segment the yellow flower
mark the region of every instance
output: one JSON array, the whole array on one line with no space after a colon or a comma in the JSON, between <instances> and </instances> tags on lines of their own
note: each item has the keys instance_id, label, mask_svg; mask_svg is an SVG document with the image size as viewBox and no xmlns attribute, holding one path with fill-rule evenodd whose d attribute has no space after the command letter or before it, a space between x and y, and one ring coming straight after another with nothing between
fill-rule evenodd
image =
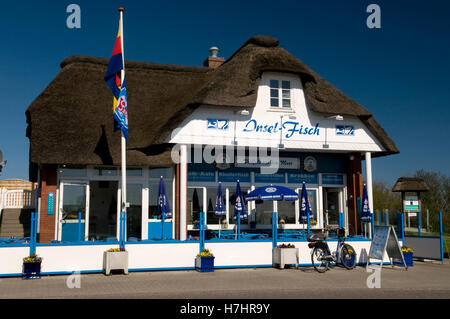
<instances>
[{"instance_id":1,"label":"yellow flower","mask_svg":"<svg viewBox=\"0 0 450 319\"><path fill-rule=\"evenodd\" d=\"M213 257L213 255L208 249L204 249L203 251L198 254L197 255L197 256L202 257Z\"/></svg>"}]
</instances>

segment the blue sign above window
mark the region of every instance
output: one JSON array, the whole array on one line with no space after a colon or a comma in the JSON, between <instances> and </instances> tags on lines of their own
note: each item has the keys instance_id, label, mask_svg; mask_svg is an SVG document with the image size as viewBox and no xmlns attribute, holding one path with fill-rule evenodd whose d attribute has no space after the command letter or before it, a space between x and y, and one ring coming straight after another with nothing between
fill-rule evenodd
<instances>
[{"instance_id":1,"label":"blue sign above window","mask_svg":"<svg viewBox=\"0 0 450 319\"><path fill-rule=\"evenodd\" d=\"M238 179L241 182L250 182L250 172L233 172L223 171L219 171L218 174L218 178L220 182L237 182Z\"/></svg>"},{"instance_id":2,"label":"blue sign above window","mask_svg":"<svg viewBox=\"0 0 450 319\"><path fill-rule=\"evenodd\" d=\"M268 174L255 173L255 183L271 183L275 184L276 183L285 183L285 175L284 173Z\"/></svg>"},{"instance_id":3,"label":"blue sign above window","mask_svg":"<svg viewBox=\"0 0 450 319\"><path fill-rule=\"evenodd\" d=\"M188 171L188 181L195 182L215 182L215 172L211 171Z\"/></svg>"},{"instance_id":4,"label":"blue sign above window","mask_svg":"<svg viewBox=\"0 0 450 319\"><path fill-rule=\"evenodd\" d=\"M337 175L327 174L323 174L322 177L322 184L333 185L344 185L344 175Z\"/></svg>"},{"instance_id":5,"label":"blue sign above window","mask_svg":"<svg viewBox=\"0 0 450 319\"><path fill-rule=\"evenodd\" d=\"M318 184L318 176L317 174L309 173L288 173L288 183L291 183L300 184L304 182L307 184Z\"/></svg>"}]
</instances>

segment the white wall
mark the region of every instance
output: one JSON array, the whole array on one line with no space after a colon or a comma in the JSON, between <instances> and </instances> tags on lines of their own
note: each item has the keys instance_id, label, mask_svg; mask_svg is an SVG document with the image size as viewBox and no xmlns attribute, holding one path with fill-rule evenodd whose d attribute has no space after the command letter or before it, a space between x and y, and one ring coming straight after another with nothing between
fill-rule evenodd
<instances>
[{"instance_id":1,"label":"white wall","mask_svg":"<svg viewBox=\"0 0 450 319\"><path fill-rule=\"evenodd\" d=\"M375 152L384 150L381 145L357 117L345 116L343 121L338 121L334 119L328 119L324 115L312 112L307 107L301 82L298 76L287 74L283 75L267 72L262 75L261 82L258 91L256 106L248 109L251 115L245 116L235 114L236 108L203 106L199 108L183 122L166 142L174 143L220 145L234 145L232 141L237 140L239 146L256 146L278 147L280 140L281 115L285 126L282 141L286 149L324 150L325 139L330 146L325 150L356 151L370 151ZM270 79L286 79L291 81L291 100L292 110L270 109L270 90L269 83ZM335 125L349 125L354 127L354 136L336 135ZM289 129L293 128L295 124L286 122L298 122L297 129L301 128L303 133L306 127L311 134L318 124L318 133L309 135L295 133L291 136ZM208 119L224 120L220 125L228 123L228 129L216 129L208 128ZM255 122L262 127L263 132L253 130ZM295 116L297 119L289 119L289 116Z\"/></svg>"}]
</instances>

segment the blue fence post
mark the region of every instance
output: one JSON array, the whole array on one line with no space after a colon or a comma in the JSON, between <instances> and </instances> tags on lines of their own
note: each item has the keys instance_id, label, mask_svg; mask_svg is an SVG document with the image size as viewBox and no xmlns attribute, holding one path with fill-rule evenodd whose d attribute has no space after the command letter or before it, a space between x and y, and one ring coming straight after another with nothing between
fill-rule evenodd
<instances>
[{"instance_id":1,"label":"blue fence post","mask_svg":"<svg viewBox=\"0 0 450 319\"><path fill-rule=\"evenodd\" d=\"M374 228L375 224L374 217L375 217L373 213L372 215L371 222L370 221L371 225L371 236L373 237L374 232Z\"/></svg>"},{"instance_id":2,"label":"blue fence post","mask_svg":"<svg viewBox=\"0 0 450 319\"><path fill-rule=\"evenodd\" d=\"M387 226L388 224L388 217L389 219L388 215L389 216L387 212L384 212L384 225Z\"/></svg>"},{"instance_id":3,"label":"blue fence post","mask_svg":"<svg viewBox=\"0 0 450 319\"><path fill-rule=\"evenodd\" d=\"M404 217L403 213L400 213L401 225L401 237L403 241L405 236L404 227Z\"/></svg>"},{"instance_id":4,"label":"blue fence post","mask_svg":"<svg viewBox=\"0 0 450 319\"><path fill-rule=\"evenodd\" d=\"M119 225L119 246L121 249L122 245L122 223L123 217L123 213L121 210L120 214Z\"/></svg>"},{"instance_id":5,"label":"blue fence post","mask_svg":"<svg viewBox=\"0 0 450 319\"><path fill-rule=\"evenodd\" d=\"M125 243L126 239L125 238L126 220L126 212L121 212L120 229L119 247L124 249L125 247Z\"/></svg>"},{"instance_id":6,"label":"blue fence post","mask_svg":"<svg viewBox=\"0 0 450 319\"><path fill-rule=\"evenodd\" d=\"M443 227L442 216L442 212L440 212L439 215L440 233L440 243L441 259L442 264L444 261L444 256L443 239Z\"/></svg>"},{"instance_id":7,"label":"blue fence post","mask_svg":"<svg viewBox=\"0 0 450 319\"><path fill-rule=\"evenodd\" d=\"M165 216L165 212L160 213L162 214L161 223L162 227L161 225L161 240L162 240L166 239L164 237L164 230Z\"/></svg>"},{"instance_id":8,"label":"blue fence post","mask_svg":"<svg viewBox=\"0 0 450 319\"><path fill-rule=\"evenodd\" d=\"M204 212L200 212L200 225L199 234L200 248L200 252L202 252L204 248L205 232L205 219Z\"/></svg>"},{"instance_id":9,"label":"blue fence post","mask_svg":"<svg viewBox=\"0 0 450 319\"><path fill-rule=\"evenodd\" d=\"M344 226L343 217L343 213L341 212L339 212L339 228L343 228Z\"/></svg>"},{"instance_id":10,"label":"blue fence post","mask_svg":"<svg viewBox=\"0 0 450 319\"><path fill-rule=\"evenodd\" d=\"M238 211L237 222L237 235L236 237L238 241L240 239L240 235L241 229L240 231L241 221L241 211Z\"/></svg>"},{"instance_id":11,"label":"blue fence post","mask_svg":"<svg viewBox=\"0 0 450 319\"><path fill-rule=\"evenodd\" d=\"M30 255L32 255L36 253L36 233L37 229L36 216L36 212L32 212L31 215L31 219L30 238Z\"/></svg>"},{"instance_id":12,"label":"blue fence post","mask_svg":"<svg viewBox=\"0 0 450 319\"><path fill-rule=\"evenodd\" d=\"M311 233L310 232L310 215L308 211L307 213L307 234Z\"/></svg>"},{"instance_id":13,"label":"blue fence post","mask_svg":"<svg viewBox=\"0 0 450 319\"><path fill-rule=\"evenodd\" d=\"M419 215L417 215L418 217L418 235L420 238L421 234L421 212L416 213Z\"/></svg>"},{"instance_id":14,"label":"blue fence post","mask_svg":"<svg viewBox=\"0 0 450 319\"><path fill-rule=\"evenodd\" d=\"M381 211L378 211L379 223L379 225L382 225L382 219L383 215Z\"/></svg>"},{"instance_id":15,"label":"blue fence post","mask_svg":"<svg viewBox=\"0 0 450 319\"><path fill-rule=\"evenodd\" d=\"M81 242L81 212L78 212L78 225L77 236L78 242Z\"/></svg>"},{"instance_id":16,"label":"blue fence post","mask_svg":"<svg viewBox=\"0 0 450 319\"><path fill-rule=\"evenodd\" d=\"M277 214L278 213L274 212L272 214L272 235L273 247L274 249L277 245Z\"/></svg>"}]
</instances>

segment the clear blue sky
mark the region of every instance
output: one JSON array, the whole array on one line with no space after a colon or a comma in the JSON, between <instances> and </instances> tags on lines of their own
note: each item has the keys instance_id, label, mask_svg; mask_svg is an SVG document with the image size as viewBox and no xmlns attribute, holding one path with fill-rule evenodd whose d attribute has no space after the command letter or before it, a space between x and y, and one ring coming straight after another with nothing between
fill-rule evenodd
<instances>
[{"instance_id":1,"label":"clear blue sky","mask_svg":"<svg viewBox=\"0 0 450 319\"><path fill-rule=\"evenodd\" d=\"M450 144L449 140L450 102L450 24L449 19L450 1L366 1L362 0L278 1L170 1L156 2L135 0L119 1L26 1L17 0L2 3L0 59L0 83L2 91L0 138L0 148L8 162L1 175L0 179L17 178L28 179L28 140L25 136L26 125L25 110L58 73L60 61L71 55L110 56L117 31L118 7L125 6L125 59L184 65L200 65L207 56L209 47L216 45L221 49L220 55L227 58L253 35L264 34L279 38L281 45L346 94L371 111L377 120L396 143L402 154L375 159L373 169L374 179L393 184L399 176L411 174L422 168L450 175ZM66 8L71 2L81 6L81 29L68 29ZM366 8L371 2L381 6L381 29L368 29Z\"/></svg>"}]
</instances>

